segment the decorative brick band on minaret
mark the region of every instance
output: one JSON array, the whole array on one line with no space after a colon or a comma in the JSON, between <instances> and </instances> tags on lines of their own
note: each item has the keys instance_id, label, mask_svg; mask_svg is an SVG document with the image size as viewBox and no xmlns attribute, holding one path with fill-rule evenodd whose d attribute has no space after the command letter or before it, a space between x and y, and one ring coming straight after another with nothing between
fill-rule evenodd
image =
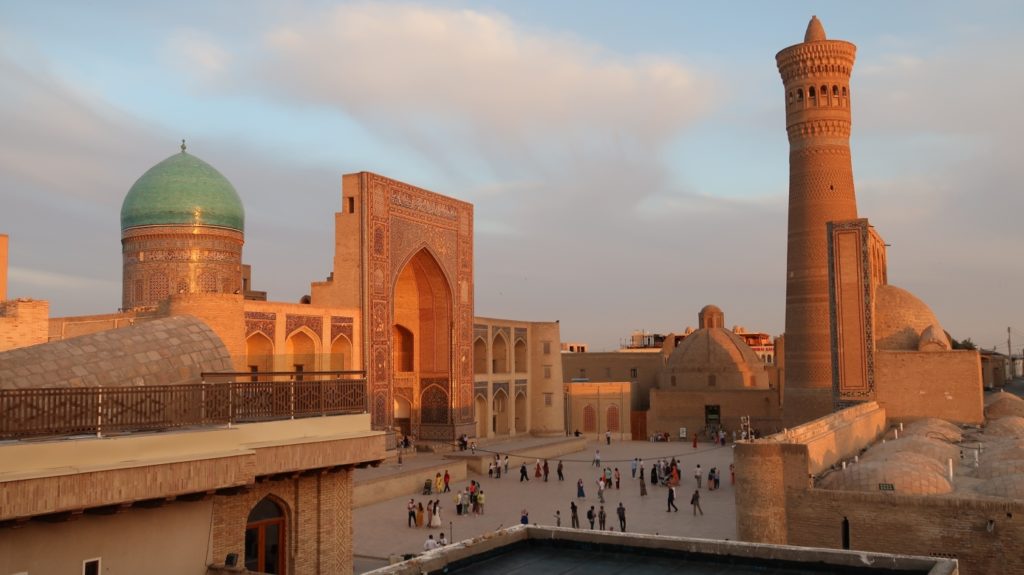
<instances>
[{"instance_id":1,"label":"decorative brick band on minaret","mask_svg":"<svg viewBox=\"0 0 1024 575\"><path fill-rule=\"evenodd\" d=\"M832 412L832 380L826 223L830 221L854 219L857 215L849 140L851 122L849 82L857 47L849 42L827 39L820 21L812 16L803 42L780 51L775 58L785 87L787 133L790 144L790 171L786 303L785 398L783 406L783 422L790 427Z\"/></svg>"}]
</instances>

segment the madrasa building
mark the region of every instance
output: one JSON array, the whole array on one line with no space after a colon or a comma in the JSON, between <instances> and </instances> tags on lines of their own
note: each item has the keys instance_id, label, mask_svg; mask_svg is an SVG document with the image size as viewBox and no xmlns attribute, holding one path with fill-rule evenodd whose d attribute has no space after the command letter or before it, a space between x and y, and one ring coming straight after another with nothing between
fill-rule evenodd
<instances>
[{"instance_id":1,"label":"madrasa building","mask_svg":"<svg viewBox=\"0 0 1024 575\"><path fill-rule=\"evenodd\" d=\"M245 567L254 572L302 574L352 572L353 470L378 464L392 454L399 436L447 444L463 435L481 438L564 434L558 323L474 317L473 205L369 172L342 176L341 210L335 214L334 254L325 280L315 281L300 302L274 302L250 284L251 269L243 263L245 209L229 179L185 148L147 170L129 189L120 212L123 275L122 308L115 313L50 318L47 301L6 297L7 236L0 236L0 460L0 572L130 572L201 573ZM40 551L61 546L61 554Z\"/></svg>"}]
</instances>

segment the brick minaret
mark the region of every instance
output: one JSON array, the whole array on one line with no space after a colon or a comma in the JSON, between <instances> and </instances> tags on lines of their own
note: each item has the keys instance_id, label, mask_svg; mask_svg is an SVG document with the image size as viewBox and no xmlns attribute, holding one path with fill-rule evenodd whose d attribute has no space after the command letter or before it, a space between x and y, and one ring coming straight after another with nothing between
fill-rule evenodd
<instances>
[{"instance_id":1,"label":"brick minaret","mask_svg":"<svg viewBox=\"0 0 1024 575\"><path fill-rule=\"evenodd\" d=\"M790 144L790 171L785 336L786 346L784 362L786 373L783 419L788 427L832 412L832 379L826 225L827 221L857 218L849 139L851 122L849 80L857 48L849 42L827 39L819 19L812 17L803 42L780 51L775 58L785 87L787 133Z\"/></svg>"}]
</instances>

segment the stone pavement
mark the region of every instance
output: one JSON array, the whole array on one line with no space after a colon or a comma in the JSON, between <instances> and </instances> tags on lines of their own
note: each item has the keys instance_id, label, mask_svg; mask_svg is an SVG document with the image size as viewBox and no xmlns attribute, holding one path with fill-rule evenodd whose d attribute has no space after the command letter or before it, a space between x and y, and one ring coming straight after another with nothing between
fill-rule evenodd
<instances>
[{"instance_id":1,"label":"stone pavement","mask_svg":"<svg viewBox=\"0 0 1024 575\"><path fill-rule=\"evenodd\" d=\"M587 450L563 456L566 481L558 483L556 472L557 460L549 459L550 477L547 483L534 477L533 465L528 465L530 481L520 483L518 466L514 465L498 480L470 472L466 481L451 485L453 492L465 487L472 478L478 481L486 494L485 513L479 516L456 516L452 493L431 496L407 495L354 510L354 538L355 572L361 573L386 564L389 555L421 552L427 535L431 533L437 538L439 529L407 528L406 504L410 497L419 502L440 498L442 523L447 539L456 541L519 523L521 509L528 509L530 523L555 525L555 510L561 511L563 527L570 526L570 501L577 501L582 529L587 529L586 511L592 505L599 509L596 481L601 472L591 464L595 449L600 449L603 467L619 468L622 478L620 490L605 490L605 510L608 515L607 527L619 530L615 509L621 500L626 509L627 531L656 534L715 539L736 539L734 498L728 468L732 460L732 447L716 447L708 443L699 443L696 450L687 442L652 443L641 441L614 442L609 446L589 441ZM667 513L667 488L650 485L649 470L656 458L670 459L674 456L682 463L682 481L676 492L678 512ZM705 515L694 517L689 502L696 485L693 476L694 466L701 465L704 484L709 467L717 467L721 473L721 488L713 492L701 487L701 502ZM538 438L525 438L508 442L484 445L481 450L513 451L544 443ZM640 457L646 464L648 496L641 498L638 480L631 477L630 464L633 457ZM576 500L576 481L583 478L587 498ZM441 456L419 454L416 459L435 458L440 461ZM377 469L373 474L386 473L387 469Z\"/></svg>"}]
</instances>

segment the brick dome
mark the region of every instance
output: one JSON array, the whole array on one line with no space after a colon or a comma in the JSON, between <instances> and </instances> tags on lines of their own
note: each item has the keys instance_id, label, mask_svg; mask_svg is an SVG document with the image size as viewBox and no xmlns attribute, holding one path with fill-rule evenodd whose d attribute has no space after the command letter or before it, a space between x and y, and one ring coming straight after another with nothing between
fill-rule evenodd
<instances>
[{"instance_id":1,"label":"brick dome","mask_svg":"<svg viewBox=\"0 0 1024 575\"><path fill-rule=\"evenodd\" d=\"M881 285L876 288L874 318L875 330L874 334L877 349L891 351L918 351L922 333L931 326L940 325L933 312L925 303L909 292L892 285Z\"/></svg>"},{"instance_id":2,"label":"brick dome","mask_svg":"<svg viewBox=\"0 0 1024 575\"><path fill-rule=\"evenodd\" d=\"M124 199L121 210L121 232L135 227L159 225L199 225L225 228L244 232L244 209L240 198L231 183L219 172L208 163L186 152L183 142L181 152L168 157L145 172L133 185Z\"/></svg>"},{"instance_id":3,"label":"brick dome","mask_svg":"<svg viewBox=\"0 0 1024 575\"><path fill-rule=\"evenodd\" d=\"M843 470L832 473L825 477L820 486L827 489L878 493L880 483L893 484L895 494L916 494L920 495L945 494L953 491L952 485L943 474L907 462L895 461L871 461L852 465Z\"/></svg>"},{"instance_id":4,"label":"brick dome","mask_svg":"<svg viewBox=\"0 0 1024 575\"><path fill-rule=\"evenodd\" d=\"M1024 417L1024 399L1010 393L991 394L985 401L985 416L986 420L994 420L1009 416Z\"/></svg>"},{"instance_id":5,"label":"brick dome","mask_svg":"<svg viewBox=\"0 0 1024 575\"><path fill-rule=\"evenodd\" d=\"M689 389L702 389L712 386L719 388L732 389L756 387L768 388L768 378L764 363L745 342L742 338L724 327L724 313L715 306L707 306L699 312L700 323L716 327L704 327L688 335L668 357L666 375L671 382L681 378L682 382L670 383L662 382L661 387L666 390L678 386Z\"/></svg>"},{"instance_id":6,"label":"brick dome","mask_svg":"<svg viewBox=\"0 0 1024 575\"><path fill-rule=\"evenodd\" d=\"M986 426L984 432L986 436L1020 438L1024 438L1024 417L1014 416L1007 416L989 422Z\"/></svg>"},{"instance_id":7,"label":"brick dome","mask_svg":"<svg viewBox=\"0 0 1024 575\"><path fill-rule=\"evenodd\" d=\"M927 456L943 464L950 458L959 461L959 447L941 440L929 437L916 436L912 435L874 445L869 451L872 455L885 456L905 451L912 452Z\"/></svg>"},{"instance_id":8,"label":"brick dome","mask_svg":"<svg viewBox=\"0 0 1024 575\"><path fill-rule=\"evenodd\" d=\"M954 443L961 441L962 437L962 430L954 424L944 420L936 418L927 418L915 421L906 425L903 433L905 437L918 436L929 438L935 438Z\"/></svg>"}]
</instances>

